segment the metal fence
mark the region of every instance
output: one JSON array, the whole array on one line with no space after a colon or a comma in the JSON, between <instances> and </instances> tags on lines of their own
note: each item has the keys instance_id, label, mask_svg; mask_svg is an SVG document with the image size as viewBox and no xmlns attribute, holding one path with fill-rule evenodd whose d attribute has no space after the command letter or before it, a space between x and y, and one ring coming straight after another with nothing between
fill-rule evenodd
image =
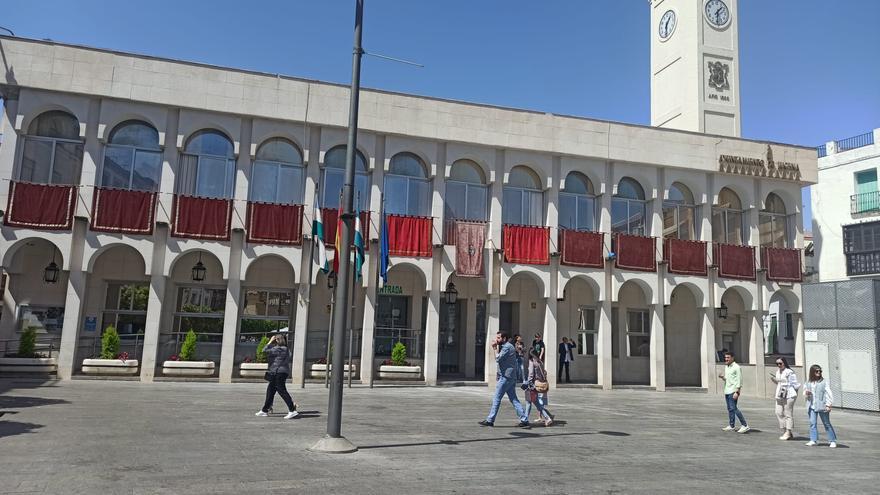
<instances>
[{"instance_id":1,"label":"metal fence","mask_svg":"<svg viewBox=\"0 0 880 495\"><path fill-rule=\"evenodd\" d=\"M873 131L841 140L836 141L836 147L838 152L845 151L871 145L874 144L874 140Z\"/></svg>"},{"instance_id":2,"label":"metal fence","mask_svg":"<svg viewBox=\"0 0 880 495\"><path fill-rule=\"evenodd\" d=\"M827 156L827 146L823 144L823 145L817 147L817 149L818 157L821 158Z\"/></svg>"},{"instance_id":3,"label":"metal fence","mask_svg":"<svg viewBox=\"0 0 880 495\"><path fill-rule=\"evenodd\" d=\"M394 345L399 342L403 343L406 347L407 358L419 359L423 358L424 352L424 329L418 329L400 328L384 327L377 327L374 339L374 352L376 357L390 357Z\"/></svg>"},{"instance_id":4,"label":"metal fence","mask_svg":"<svg viewBox=\"0 0 880 495\"><path fill-rule=\"evenodd\" d=\"M37 336L35 343L35 353L47 357L57 357L61 339L60 335L46 335L42 336ZM19 349L20 339L0 339L0 356L5 357L12 357L16 355Z\"/></svg>"}]
</instances>

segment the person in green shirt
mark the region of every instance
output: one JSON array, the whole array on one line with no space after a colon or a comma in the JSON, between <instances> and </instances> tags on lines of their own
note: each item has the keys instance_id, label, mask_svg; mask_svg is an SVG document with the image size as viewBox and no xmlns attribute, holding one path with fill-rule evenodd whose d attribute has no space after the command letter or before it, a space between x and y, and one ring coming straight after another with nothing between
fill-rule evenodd
<instances>
[{"instance_id":1,"label":"person in green shirt","mask_svg":"<svg viewBox=\"0 0 880 495\"><path fill-rule=\"evenodd\" d=\"M726 365L725 373L718 376L725 382L724 391L729 417L729 424L723 428L723 431L735 431L735 418L739 419L741 426L737 431L739 433L747 433L750 429L743 415L737 407L737 403L740 395L740 391L742 384L742 377L740 367L735 361L734 353L727 350L724 354L724 361Z\"/></svg>"}]
</instances>

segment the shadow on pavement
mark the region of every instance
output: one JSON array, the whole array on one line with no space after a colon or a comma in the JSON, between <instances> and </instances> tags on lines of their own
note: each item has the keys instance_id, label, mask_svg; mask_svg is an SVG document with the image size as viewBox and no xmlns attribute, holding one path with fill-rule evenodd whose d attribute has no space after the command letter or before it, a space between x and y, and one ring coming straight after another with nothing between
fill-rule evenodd
<instances>
[{"instance_id":1,"label":"shadow on pavement","mask_svg":"<svg viewBox=\"0 0 880 495\"><path fill-rule=\"evenodd\" d=\"M4 397L0 397L0 408L7 409L11 408L15 409L20 408L34 407L47 405L68 404L71 402L63 399L57 399L38 397L12 396L6 396Z\"/></svg>"},{"instance_id":2,"label":"shadow on pavement","mask_svg":"<svg viewBox=\"0 0 880 495\"><path fill-rule=\"evenodd\" d=\"M30 433L34 430L44 427L43 425L10 421L0 421L0 438L12 436L21 434Z\"/></svg>"},{"instance_id":3,"label":"shadow on pavement","mask_svg":"<svg viewBox=\"0 0 880 495\"><path fill-rule=\"evenodd\" d=\"M459 445L480 442L491 442L546 437L580 436L600 434L615 436L629 436L629 433L604 431L594 432L580 432L543 434L526 430L510 432L508 437L490 438L459 440L440 440L425 442L402 443L396 444L370 445L358 446L359 450L370 449L407 447L441 445Z\"/></svg>"}]
</instances>

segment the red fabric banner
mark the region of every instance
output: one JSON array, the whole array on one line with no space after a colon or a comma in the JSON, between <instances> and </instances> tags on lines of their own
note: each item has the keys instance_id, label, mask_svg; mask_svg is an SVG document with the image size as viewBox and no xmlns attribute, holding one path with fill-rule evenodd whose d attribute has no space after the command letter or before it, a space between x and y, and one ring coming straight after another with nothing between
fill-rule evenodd
<instances>
[{"instance_id":1,"label":"red fabric banner","mask_svg":"<svg viewBox=\"0 0 880 495\"><path fill-rule=\"evenodd\" d=\"M707 242L699 241L684 240L673 238L666 238L664 241L664 247L663 251L664 259L667 263L667 271L674 274L689 275L707 276L708 272L706 246Z\"/></svg>"},{"instance_id":2,"label":"red fabric banner","mask_svg":"<svg viewBox=\"0 0 880 495\"><path fill-rule=\"evenodd\" d=\"M230 239L230 233L232 209L232 200L205 198L182 195L175 195L173 206L171 235L175 237L221 240L225 241Z\"/></svg>"},{"instance_id":3,"label":"red fabric banner","mask_svg":"<svg viewBox=\"0 0 880 495\"><path fill-rule=\"evenodd\" d=\"M510 263L545 265L549 264L549 227L513 225L503 225L503 246L505 262Z\"/></svg>"},{"instance_id":4,"label":"red fabric banner","mask_svg":"<svg viewBox=\"0 0 880 495\"><path fill-rule=\"evenodd\" d=\"M559 243L561 247L561 264L581 267L604 268L604 263L603 249L604 245L604 234L600 232L580 231L561 229L559 233L560 238Z\"/></svg>"},{"instance_id":5,"label":"red fabric banner","mask_svg":"<svg viewBox=\"0 0 880 495\"><path fill-rule=\"evenodd\" d=\"M761 252L762 268L767 270L767 280L783 282L802 282L802 271L801 250L797 249L763 247Z\"/></svg>"},{"instance_id":6,"label":"red fabric banner","mask_svg":"<svg viewBox=\"0 0 880 495\"><path fill-rule=\"evenodd\" d=\"M615 267L630 270L656 272L656 239L653 237L647 237L624 234L616 234L615 240L614 251L616 253L615 262Z\"/></svg>"},{"instance_id":7,"label":"red fabric banner","mask_svg":"<svg viewBox=\"0 0 880 495\"><path fill-rule=\"evenodd\" d=\"M46 185L11 181L7 206L4 222L6 226L46 230L70 230L72 226L77 194L76 186L68 185Z\"/></svg>"},{"instance_id":8,"label":"red fabric banner","mask_svg":"<svg viewBox=\"0 0 880 495\"><path fill-rule=\"evenodd\" d=\"M150 235L153 231L156 200L157 194L153 192L136 191L120 189L104 188L95 188L93 200L90 230L98 232L138 234Z\"/></svg>"},{"instance_id":9,"label":"red fabric banner","mask_svg":"<svg viewBox=\"0 0 880 495\"><path fill-rule=\"evenodd\" d=\"M337 227L338 210L330 208L322 208L321 213L324 230L324 244L329 248L335 245L335 239ZM365 251L369 251L370 211L360 211L361 224L363 229L363 234L365 242Z\"/></svg>"},{"instance_id":10,"label":"red fabric banner","mask_svg":"<svg viewBox=\"0 0 880 495\"><path fill-rule=\"evenodd\" d=\"M431 217L423 217L392 215L388 215L387 220L389 247L389 255L416 257L432 257L432 230L433 222Z\"/></svg>"},{"instance_id":11,"label":"red fabric banner","mask_svg":"<svg viewBox=\"0 0 880 495\"><path fill-rule=\"evenodd\" d=\"M486 237L487 222L455 221L456 259L456 275L463 277L482 277L484 274L484 249Z\"/></svg>"},{"instance_id":12,"label":"red fabric banner","mask_svg":"<svg viewBox=\"0 0 880 495\"><path fill-rule=\"evenodd\" d=\"M753 247L727 244L714 244L713 249L713 255L714 263L718 268L718 273L719 277L746 280L756 280L755 257L755 252Z\"/></svg>"},{"instance_id":13,"label":"red fabric banner","mask_svg":"<svg viewBox=\"0 0 880 495\"><path fill-rule=\"evenodd\" d=\"M248 202L247 217L247 242L254 243L289 245L301 245L302 237L303 205L274 204L257 202Z\"/></svg>"}]
</instances>

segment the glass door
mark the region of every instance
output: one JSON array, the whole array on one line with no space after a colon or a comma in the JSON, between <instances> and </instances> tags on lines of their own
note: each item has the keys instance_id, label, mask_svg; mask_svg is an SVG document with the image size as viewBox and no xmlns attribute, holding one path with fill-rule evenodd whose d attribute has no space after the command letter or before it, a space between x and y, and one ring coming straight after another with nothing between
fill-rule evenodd
<instances>
[{"instance_id":1,"label":"glass door","mask_svg":"<svg viewBox=\"0 0 880 495\"><path fill-rule=\"evenodd\" d=\"M461 300L451 305L441 300L440 310L439 335L438 349L439 353L439 374L444 375L460 375L462 371L461 362L464 356L463 339L466 321L466 301Z\"/></svg>"}]
</instances>

